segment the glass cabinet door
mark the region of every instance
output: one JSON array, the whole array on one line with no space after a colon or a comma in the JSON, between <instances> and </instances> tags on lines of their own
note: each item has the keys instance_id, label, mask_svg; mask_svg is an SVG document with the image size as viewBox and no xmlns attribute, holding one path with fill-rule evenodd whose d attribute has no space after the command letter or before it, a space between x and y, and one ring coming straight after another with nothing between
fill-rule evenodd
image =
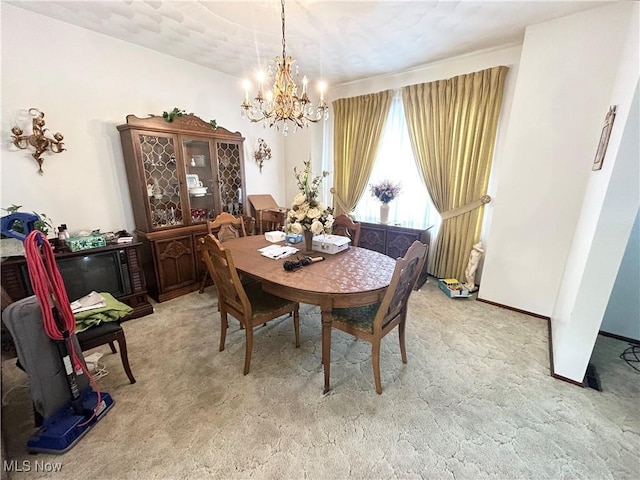
<instances>
[{"instance_id":1,"label":"glass cabinet door","mask_svg":"<svg viewBox=\"0 0 640 480\"><path fill-rule=\"evenodd\" d=\"M237 143L225 142L219 141L216 148L219 183L220 205L221 209L234 215L239 215L244 213L244 202L242 189L243 181L243 165L240 145Z\"/></svg>"},{"instance_id":2,"label":"glass cabinet door","mask_svg":"<svg viewBox=\"0 0 640 480\"><path fill-rule=\"evenodd\" d=\"M212 167L210 141L190 138L182 140L183 158L185 163L186 181L186 186L188 195L190 218L191 223L203 222L209 219L213 219L216 216L213 191L215 191L215 177Z\"/></svg>"},{"instance_id":3,"label":"glass cabinet door","mask_svg":"<svg viewBox=\"0 0 640 480\"><path fill-rule=\"evenodd\" d=\"M176 163L175 144L176 140L174 136L169 136L139 134L140 149L150 216L149 220L151 229L157 229L175 226L184 224L183 211L180 192L179 172Z\"/></svg>"}]
</instances>

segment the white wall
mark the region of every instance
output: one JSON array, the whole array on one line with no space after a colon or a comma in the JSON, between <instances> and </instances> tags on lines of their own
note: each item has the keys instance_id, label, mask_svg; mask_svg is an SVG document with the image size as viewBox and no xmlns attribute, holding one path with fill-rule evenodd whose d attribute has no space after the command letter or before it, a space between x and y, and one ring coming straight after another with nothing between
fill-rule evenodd
<instances>
[{"instance_id":1,"label":"white wall","mask_svg":"<svg viewBox=\"0 0 640 480\"><path fill-rule=\"evenodd\" d=\"M640 210L638 210L635 220L615 282L612 293L609 299L600 330L605 332L640 341Z\"/></svg>"},{"instance_id":2,"label":"white wall","mask_svg":"<svg viewBox=\"0 0 640 480\"><path fill-rule=\"evenodd\" d=\"M639 42L637 18L631 18L636 27L624 52L625 60L610 96L610 103L619 106L602 170L591 173L578 223L562 279L562 284L568 286L560 290L551 318L554 370L555 374L580 382L584 376L613 287L640 203L640 112L638 86L640 65L637 56Z\"/></svg>"},{"instance_id":3,"label":"white wall","mask_svg":"<svg viewBox=\"0 0 640 480\"><path fill-rule=\"evenodd\" d=\"M216 119L219 125L233 131L240 131L245 137L245 168L248 193L271 193L279 201L284 201L284 141L281 135L240 118L241 80L184 61L33 13L1 2L2 71L1 178L0 207L21 203L24 211L45 212L56 224L65 223L73 230L100 228L105 231L134 227L120 141L116 126L124 123L128 113L143 117L177 107L193 113L205 120ZM67 151L57 154L44 154L44 175L40 176L30 151L19 150L11 144L10 132L12 127L23 120L25 111L34 106L45 113L46 126L52 133L61 131ZM272 149L273 158L266 163L261 175L252 155L258 137L263 137ZM31 133L30 119L25 131Z\"/></svg>"},{"instance_id":4,"label":"white wall","mask_svg":"<svg viewBox=\"0 0 640 480\"><path fill-rule=\"evenodd\" d=\"M550 317L559 291L567 288L562 278L582 206L603 121L610 104L629 104L633 92L627 91L613 103L610 94L621 66L626 62L634 63L634 59L622 54L630 27L629 18L637 18L637 3L622 2L528 27L526 31L511 114L498 175L493 220L487 239L485 264L479 294L480 298ZM615 128L622 128L625 120L618 117ZM615 148L613 137L609 148Z\"/></svg>"}]
</instances>

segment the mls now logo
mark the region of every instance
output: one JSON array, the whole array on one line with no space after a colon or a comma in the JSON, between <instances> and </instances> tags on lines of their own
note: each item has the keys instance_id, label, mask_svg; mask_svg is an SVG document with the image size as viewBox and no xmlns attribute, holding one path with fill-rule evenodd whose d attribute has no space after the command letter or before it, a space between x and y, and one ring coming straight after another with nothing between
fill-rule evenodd
<instances>
[{"instance_id":1,"label":"mls now logo","mask_svg":"<svg viewBox=\"0 0 640 480\"><path fill-rule=\"evenodd\" d=\"M60 472L62 468L62 462L54 462L36 461L26 460L19 462L16 460L9 461L3 460L3 471L8 472Z\"/></svg>"}]
</instances>

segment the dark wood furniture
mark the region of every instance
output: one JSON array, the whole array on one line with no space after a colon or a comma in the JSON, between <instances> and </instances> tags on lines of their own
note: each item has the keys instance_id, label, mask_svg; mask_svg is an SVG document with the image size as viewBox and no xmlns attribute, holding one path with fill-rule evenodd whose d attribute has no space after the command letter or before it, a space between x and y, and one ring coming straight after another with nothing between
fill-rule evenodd
<instances>
[{"instance_id":1,"label":"dark wood furniture","mask_svg":"<svg viewBox=\"0 0 640 480\"><path fill-rule=\"evenodd\" d=\"M142 269L141 250L142 245L139 241L125 244L111 244L105 247L97 248L75 252L55 253L56 263L69 259L80 258L100 255L111 252L120 264L120 272L124 277L122 287L115 291L108 291L118 300L133 308L133 312L122 321L144 316L153 313L153 307L149 301L147 294L145 277ZM33 293L27 271L26 257L9 257L0 263L1 271L1 283L3 289L13 302L33 295ZM87 284L85 294L97 289L95 285ZM66 273L61 272L64 282ZM68 274L73 276L73 271ZM70 298L71 302L76 298Z\"/></svg>"},{"instance_id":2,"label":"dark wood furniture","mask_svg":"<svg viewBox=\"0 0 640 480\"><path fill-rule=\"evenodd\" d=\"M245 221L244 217L236 217L226 212L223 212L214 219L207 222L208 233L216 236L218 240L222 242L234 238L246 236ZM208 267L203 274L201 283L199 293L203 293L209 279L213 279L209 272ZM199 249L201 249L202 239L207 237L201 237L200 242Z\"/></svg>"},{"instance_id":3,"label":"dark wood furniture","mask_svg":"<svg viewBox=\"0 0 640 480\"><path fill-rule=\"evenodd\" d=\"M231 251L237 270L259 280L264 290L275 295L294 301L320 305L322 313L322 360L324 371L324 392L329 391L330 364L331 356L331 313L334 308L350 307L371 304L381 301L390 282L395 265L395 260L377 252L357 247L353 247L334 255L325 255L325 260L294 271L284 271L281 261L271 259L261 255L258 249L270 244L263 236L249 236L225 241L224 248Z\"/></svg>"},{"instance_id":4,"label":"dark wood furniture","mask_svg":"<svg viewBox=\"0 0 640 480\"><path fill-rule=\"evenodd\" d=\"M385 254L395 259L403 257L414 241L418 240L428 245L430 244L430 229L434 226L430 226L423 229L419 228L410 228L399 225L394 225L375 223L360 222L361 228L359 246ZM428 257L424 264L423 269L416 283L416 288L420 288L427 280L428 276L427 270L428 262Z\"/></svg>"},{"instance_id":5,"label":"dark wood furniture","mask_svg":"<svg viewBox=\"0 0 640 480\"><path fill-rule=\"evenodd\" d=\"M360 222L355 222L348 216L344 214L335 217L332 229L332 233L336 235L345 236L351 239L351 246L359 246L359 242L361 226Z\"/></svg>"},{"instance_id":6,"label":"dark wood furniture","mask_svg":"<svg viewBox=\"0 0 640 480\"><path fill-rule=\"evenodd\" d=\"M221 319L220 351L224 350L228 325L228 314L239 320L244 327L246 334L246 345L244 371L245 375L249 373L252 353L253 337L253 331L255 327L293 312L296 349L300 347L299 330L299 303L295 301L290 301L264 291L260 283L242 284L234 264L234 259L231 253L211 234L201 239L201 252L210 274L214 279L218 292L218 302Z\"/></svg>"},{"instance_id":7,"label":"dark wood furniture","mask_svg":"<svg viewBox=\"0 0 640 480\"><path fill-rule=\"evenodd\" d=\"M403 258L397 260L391 282L381 303L372 305L343 308L337 308L332 311L332 327L371 343L372 347L372 362L376 392L381 395L382 389L380 371L380 355L381 339L398 326L399 339L402 362L406 364L407 360L405 342L405 328L407 312L407 302L422 269L428 250L428 246L416 240L410 247Z\"/></svg>"},{"instance_id":8,"label":"dark wood furniture","mask_svg":"<svg viewBox=\"0 0 640 480\"><path fill-rule=\"evenodd\" d=\"M131 370L128 359L128 354L125 333L119 321L113 321L99 324L77 334L78 341L82 350L85 351L108 343L112 354L117 353L114 342L117 342L120 349L120 354L123 367L128 378L131 384L137 383Z\"/></svg>"},{"instance_id":9,"label":"dark wood furniture","mask_svg":"<svg viewBox=\"0 0 640 480\"><path fill-rule=\"evenodd\" d=\"M248 196L250 211L251 215L256 218L256 229L258 234L262 234L267 231L271 231L280 228L275 228L279 222L283 226L288 209L283 207L278 206L274 198L269 194L256 194Z\"/></svg>"},{"instance_id":10,"label":"dark wood furniture","mask_svg":"<svg viewBox=\"0 0 640 480\"><path fill-rule=\"evenodd\" d=\"M126 124L118 126L120 133L137 235L142 243L142 259L150 295L159 302L165 301L198 289L205 269L198 253L198 239L207 234L206 222L224 211L239 216L245 211L244 137L238 132L233 133L221 127L212 128L210 124L193 115L184 115L167 122L161 117L138 118L128 114Z\"/></svg>"},{"instance_id":11,"label":"dark wood furniture","mask_svg":"<svg viewBox=\"0 0 640 480\"><path fill-rule=\"evenodd\" d=\"M260 210L259 215L259 224L260 234L271 231L279 231L283 229L286 221L287 210L278 208L276 209L268 209Z\"/></svg>"}]
</instances>

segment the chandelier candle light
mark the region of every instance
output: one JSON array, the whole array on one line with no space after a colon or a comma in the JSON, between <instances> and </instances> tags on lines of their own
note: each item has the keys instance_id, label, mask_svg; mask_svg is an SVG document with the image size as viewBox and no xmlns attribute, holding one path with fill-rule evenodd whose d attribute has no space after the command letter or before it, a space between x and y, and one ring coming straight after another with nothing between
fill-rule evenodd
<instances>
[{"instance_id":1,"label":"chandelier candle light","mask_svg":"<svg viewBox=\"0 0 640 480\"><path fill-rule=\"evenodd\" d=\"M324 82L319 82L320 98L318 106L314 108L307 94L308 79L305 75L302 80L302 94L298 96L298 88L292 76L291 68L296 62L291 56L286 56L285 41L285 21L284 0L281 0L282 10L281 16L282 22L282 55L275 58L276 73L272 89L264 92L263 85L265 79L262 71L258 75L258 90L255 98L251 101L249 95L250 82L245 81L244 86L245 90L244 99L241 105L241 116L253 122L263 121L263 128L275 126L279 130L279 122L282 122L282 133L287 136L289 128L289 121L293 126L294 133L300 128L308 127L309 123L315 123L328 117L328 107L324 99ZM266 77L271 78L272 74L270 66ZM296 77L298 72L296 65Z\"/></svg>"},{"instance_id":2,"label":"chandelier candle light","mask_svg":"<svg viewBox=\"0 0 640 480\"><path fill-rule=\"evenodd\" d=\"M401 188L401 184L395 184L385 178L381 183L370 186L371 195L377 198L381 202L380 211L380 223L387 224L388 222L389 207L388 203L394 199L400 194Z\"/></svg>"}]
</instances>

